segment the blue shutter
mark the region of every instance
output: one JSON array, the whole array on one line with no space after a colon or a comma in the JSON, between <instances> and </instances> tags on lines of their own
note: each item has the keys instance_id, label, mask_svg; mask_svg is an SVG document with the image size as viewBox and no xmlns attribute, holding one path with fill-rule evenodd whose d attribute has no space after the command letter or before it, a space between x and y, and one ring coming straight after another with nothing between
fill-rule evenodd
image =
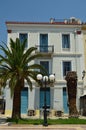
<instances>
[{"instance_id":1,"label":"blue shutter","mask_svg":"<svg viewBox=\"0 0 86 130\"><path fill-rule=\"evenodd\" d=\"M44 91L40 90L40 107L41 109L44 105Z\"/></svg>"},{"instance_id":2,"label":"blue shutter","mask_svg":"<svg viewBox=\"0 0 86 130\"><path fill-rule=\"evenodd\" d=\"M26 114L27 113L28 105L28 88L25 88L25 89L21 91L21 114Z\"/></svg>"},{"instance_id":3,"label":"blue shutter","mask_svg":"<svg viewBox=\"0 0 86 130\"><path fill-rule=\"evenodd\" d=\"M67 72L70 71L71 71L71 62L69 61L64 61L63 64L63 76L66 76Z\"/></svg>"},{"instance_id":4,"label":"blue shutter","mask_svg":"<svg viewBox=\"0 0 86 130\"><path fill-rule=\"evenodd\" d=\"M40 51L43 52L48 52L48 34L40 34Z\"/></svg>"},{"instance_id":5,"label":"blue shutter","mask_svg":"<svg viewBox=\"0 0 86 130\"><path fill-rule=\"evenodd\" d=\"M68 34L63 34L62 37L62 48L70 48L70 35Z\"/></svg>"},{"instance_id":6,"label":"blue shutter","mask_svg":"<svg viewBox=\"0 0 86 130\"><path fill-rule=\"evenodd\" d=\"M46 102L47 106L50 106L50 89L51 88L47 89L46 94Z\"/></svg>"},{"instance_id":7,"label":"blue shutter","mask_svg":"<svg viewBox=\"0 0 86 130\"><path fill-rule=\"evenodd\" d=\"M68 100L67 95L66 88L63 88L63 101L64 113L68 113Z\"/></svg>"},{"instance_id":8,"label":"blue shutter","mask_svg":"<svg viewBox=\"0 0 86 130\"><path fill-rule=\"evenodd\" d=\"M40 108L43 108L44 104L44 88L40 88ZM50 106L50 88L47 88L46 91L46 102L47 106Z\"/></svg>"},{"instance_id":9,"label":"blue shutter","mask_svg":"<svg viewBox=\"0 0 86 130\"><path fill-rule=\"evenodd\" d=\"M20 42L23 43L26 38L27 40L26 47L27 49L28 43L28 36L25 32L25 34L20 33L19 36Z\"/></svg>"}]
</instances>

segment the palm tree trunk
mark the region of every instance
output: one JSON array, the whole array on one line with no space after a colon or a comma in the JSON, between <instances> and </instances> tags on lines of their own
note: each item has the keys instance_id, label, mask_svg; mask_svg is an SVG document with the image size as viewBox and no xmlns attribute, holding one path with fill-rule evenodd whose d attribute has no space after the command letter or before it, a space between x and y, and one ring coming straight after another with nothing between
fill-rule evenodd
<instances>
[{"instance_id":1,"label":"palm tree trunk","mask_svg":"<svg viewBox=\"0 0 86 130\"><path fill-rule=\"evenodd\" d=\"M69 111L69 117L78 117L78 113L76 105L76 101L77 87L77 77L76 72L72 71L73 72L68 72L66 78L65 78L67 82L67 85L68 97Z\"/></svg>"},{"instance_id":2,"label":"palm tree trunk","mask_svg":"<svg viewBox=\"0 0 86 130\"><path fill-rule=\"evenodd\" d=\"M21 113L20 109L21 103L21 92L17 86L16 85L14 92L13 101L13 105L12 118L21 118L21 114L19 113Z\"/></svg>"},{"instance_id":3,"label":"palm tree trunk","mask_svg":"<svg viewBox=\"0 0 86 130\"><path fill-rule=\"evenodd\" d=\"M24 85L24 81L23 80L19 80L15 87L14 92L13 101L13 105L12 118L18 119L21 118L21 108L20 110L21 104L21 90L23 89Z\"/></svg>"}]
</instances>

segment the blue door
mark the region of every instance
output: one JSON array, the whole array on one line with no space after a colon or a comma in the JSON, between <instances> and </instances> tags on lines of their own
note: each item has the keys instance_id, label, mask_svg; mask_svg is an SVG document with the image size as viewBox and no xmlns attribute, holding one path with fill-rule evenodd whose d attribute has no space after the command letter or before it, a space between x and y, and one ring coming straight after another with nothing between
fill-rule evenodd
<instances>
[{"instance_id":1,"label":"blue door","mask_svg":"<svg viewBox=\"0 0 86 130\"><path fill-rule=\"evenodd\" d=\"M69 111L68 106L68 101L66 89L67 88L63 88L63 101L64 113L68 113L68 109Z\"/></svg>"},{"instance_id":2,"label":"blue door","mask_svg":"<svg viewBox=\"0 0 86 130\"><path fill-rule=\"evenodd\" d=\"M40 51L43 52L48 52L48 34L40 34Z\"/></svg>"},{"instance_id":3,"label":"blue door","mask_svg":"<svg viewBox=\"0 0 86 130\"><path fill-rule=\"evenodd\" d=\"M21 92L21 114L26 114L28 109L28 88L24 88Z\"/></svg>"},{"instance_id":4,"label":"blue door","mask_svg":"<svg viewBox=\"0 0 86 130\"><path fill-rule=\"evenodd\" d=\"M44 104L44 88L40 88L40 108L43 108ZM50 88L47 88L46 91L46 105L49 106L50 106Z\"/></svg>"}]
</instances>

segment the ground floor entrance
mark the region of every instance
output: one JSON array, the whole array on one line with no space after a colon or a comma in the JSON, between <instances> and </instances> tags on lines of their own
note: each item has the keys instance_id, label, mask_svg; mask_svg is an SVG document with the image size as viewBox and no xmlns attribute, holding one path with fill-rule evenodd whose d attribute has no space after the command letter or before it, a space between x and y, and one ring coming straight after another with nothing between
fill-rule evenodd
<instances>
[{"instance_id":1,"label":"ground floor entrance","mask_svg":"<svg viewBox=\"0 0 86 130\"><path fill-rule=\"evenodd\" d=\"M33 116L39 115L39 118L41 114L43 115L44 99L44 90L45 92L44 88L42 88L35 86L35 83L34 86L31 92L30 87L26 85L24 89L21 92L21 106L20 111L21 109L21 114L23 114L28 115L28 114L30 110L30 114L29 115L35 115ZM47 87L46 90L46 104L48 107L48 111L53 114L50 115L54 116L58 115L58 112L63 112L61 113L67 114L69 113L68 102L68 98L66 89L66 85L62 84L55 84L54 87ZM8 87L6 90L6 104L5 111L7 114L8 115L12 113L12 106L13 102L11 97L10 96L10 90ZM77 104L79 103L79 99L81 90L80 88L77 88L77 98L76 100ZM79 109L78 105L77 105L78 111Z\"/></svg>"}]
</instances>

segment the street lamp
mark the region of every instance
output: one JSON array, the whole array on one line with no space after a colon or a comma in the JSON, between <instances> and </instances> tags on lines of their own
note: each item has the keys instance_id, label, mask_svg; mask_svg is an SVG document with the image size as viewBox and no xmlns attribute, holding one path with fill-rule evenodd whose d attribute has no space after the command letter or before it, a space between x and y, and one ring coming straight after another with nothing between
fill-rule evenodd
<instances>
[{"instance_id":1,"label":"street lamp","mask_svg":"<svg viewBox=\"0 0 86 130\"><path fill-rule=\"evenodd\" d=\"M83 70L82 75L82 81L84 79L86 72L85 70Z\"/></svg>"},{"instance_id":2,"label":"street lamp","mask_svg":"<svg viewBox=\"0 0 86 130\"><path fill-rule=\"evenodd\" d=\"M48 126L47 119L47 110L46 97L46 89L47 85L46 87L47 82L50 82L48 81L53 82L54 82L55 78L55 75L51 74L51 76L50 74L48 78L48 76L43 76L40 74L37 75L37 80L41 81L42 80L43 81L45 86L44 89L44 121L43 125L46 126Z\"/></svg>"},{"instance_id":3,"label":"street lamp","mask_svg":"<svg viewBox=\"0 0 86 130\"><path fill-rule=\"evenodd\" d=\"M82 88L82 96L84 93L84 80L86 73L85 69L84 71L83 69L82 75L82 79L83 83Z\"/></svg>"}]
</instances>

